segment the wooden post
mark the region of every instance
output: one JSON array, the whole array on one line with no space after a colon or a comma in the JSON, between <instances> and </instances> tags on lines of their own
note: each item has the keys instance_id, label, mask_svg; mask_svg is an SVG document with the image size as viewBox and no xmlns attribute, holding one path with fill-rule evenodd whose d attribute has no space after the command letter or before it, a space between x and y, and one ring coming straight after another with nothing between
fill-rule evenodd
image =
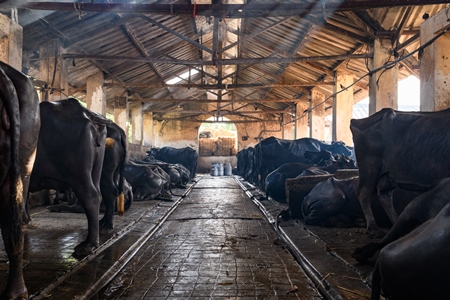
<instances>
[{"instance_id":1,"label":"wooden post","mask_svg":"<svg viewBox=\"0 0 450 300\"><path fill-rule=\"evenodd\" d=\"M395 109L398 109L398 64L397 64L387 69L384 69L371 75L369 82L369 116L380 110L387 107ZM382 39L380 40L374 40L372 66L372 70L376 69L385 65L388 61L393 60L392 48L392 43L390 39Z\"/></svg>"},{"instance_id":2,"label":"wooden post","mask_svg":"<svg viewBox=\"0 0 450 300\"><path fill-rule=\"evenodd\" d=\"M295 138L297 139L307 137L309 137L308 124L308 115L309 103L299 101L299 102L296 103L296 111L295 132Z\"/></svg>"},{"instance_id":3,"label":"wooden post","mask_svg":"<svg viewBox=\"0 0 450 300\"><path fill-rule=\"evenodd\" d=\"M318 139L323 141L325 138L325 104L323 103L325 99L325 95L315 89L311 89L311 102L310 110L311 108L310 117L310 137Z\"/></svg>"},{"instance_id":4,"label":"wooden post","mask_svg":"<svg viewBox=\"0 0 450 300\"><path fill-rule=\"evenodd\" d=\"M115 98L114 109L114 122L120 126L125 132L127 136L127 142L128 140L128 102L127 97L117 97Z\"/></svg>"},{"instance_id":5,"label":"wooden post","mask_svg":"<svg viewBox=\"0 0 450 300\"><path fill-rule=\"evenodd\" d=\"M4 15L0 13L0 60L8 64L18 70L22 72L22 59L23 37L23 31L22 27L18 24L17 19L11 19Z\"/></svg>"},{"instance_id":6,"label":"wooden post","mask_svg":"<svg viewBox=\"0 0 450 300\"><path fill-rule=\"evenodd\" d=\"M353 87L349 87L354 83L353 74L338 70L335 74L335 81L336 83L334 91L336 94L333 101L333 122L332 137L333 141L343 141L347 145L353 145L352 135L350 129L350 121L352 117L354 100L353 95Z\"/></svg>"},{"instance_id":7,"label":"wooden post","mask_svg":"<svg viewBox=\"0 0 450 300\"><path fill-rule=\"evenodd\" d=\"M88 77L86 81L86 89L87 87L86 98L87 108L104 116L106 116L106 97L103 86L104 80L103 72L99 72L95 74Z\"/></svg>"},{"instance_id":8,"label":"wooden post","mask_svg":"<svg viewBox=\"0 0 450 300\"><path fill-rule=\"evenodd\" d=\"M449 52L450 42L450 32L446 32L423 50L423 54L420 60L420 111L436 111L448 108L450 107L450 56ZM448 9L444 9L432 17L423 22L420 29L420 37L421 45L426 43L439 34L450 27L448 20Z\"/></svg>"}]
</instances>

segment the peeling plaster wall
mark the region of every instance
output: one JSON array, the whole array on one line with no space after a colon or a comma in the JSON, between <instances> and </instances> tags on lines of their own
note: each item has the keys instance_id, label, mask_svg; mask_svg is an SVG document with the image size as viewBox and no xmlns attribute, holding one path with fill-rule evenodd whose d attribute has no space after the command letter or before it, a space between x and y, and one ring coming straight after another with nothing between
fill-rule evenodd
<instances>
[{"instance_id":1,"label":"peeling plaster wall","mask_svg":"<svg viewBox=\"0 0 450 300\"><path fill-rule=\"evenodd\" d=\"M190 147L194 149L198 152L198 132L199 124L193 122L171 121L154 121L154 143L153 147L158 147L169 146L177 148Z\"/></svg>"},{"instance_id":2,"label":"peeling plaster wall","mask_svg":"<svg viewBox=\"0 0 450 300\"><path fill-rule=\"evenodd\" d=\"M177 121L154 121L154 145L151 146L157 147L170 146L178 148L189 146L198 151L198 130L201 124L195 122ZM238 151L247 147L256 145L262 139L272 136L279 138L283 138L282 128L278 122L266 122L258 123L235 123L237 131L238 147ZM291 136L285 136L286 140L292 138ZM238 120L236 117L230 120Z\"/></svg>"},{"instance_id":3,"label":"peeling plaster wall","mask_svg":"<svg viewBox=\"0 0 450 300\"><path fill-rule=\"evenodd\" d=\"M251 146L254 147L259 141L268 137L273 136L279 138L283 138L283 133L281 127L279 123L271 122L266 122L262 123L235 123L237 129L238 135L238 151ZM244 137L246 140L241 139Z\"/></svg>"}]
</instances>

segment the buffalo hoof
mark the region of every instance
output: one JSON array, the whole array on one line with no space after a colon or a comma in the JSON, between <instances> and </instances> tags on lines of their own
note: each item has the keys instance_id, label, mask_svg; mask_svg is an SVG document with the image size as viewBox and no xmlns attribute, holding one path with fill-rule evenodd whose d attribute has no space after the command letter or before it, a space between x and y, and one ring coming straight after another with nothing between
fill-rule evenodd
<instances>
[{"instance_id":1,"label":"buffalo hoof","mask_svg":"<svg viewBox=\"0 0 450 300\"><path fill-rule=\"evenodd\" d=\"M78 258L82 258L87 256L93 253L93 252L96 248L97 247L85 241L76 246L72 255L73 257Z\"/></svg>"},{"instance_id":2,"label":"buffalo hoof","mask_svg":"<svg viewBox=\"0 0 450 300\"><path fill-rule=\"evenodd\" d=\"M54 212L61 212L61 210L55 206L48 206L46 207L49 211Z\"/></svg>"},{"instance_id":3,"label":"buffalo hoof","mask_svg":"<svg viewBox=\"0 0 450 300\"><path fill-rule=\"evenodd\" d=\"M384 232L380 229L367 229L365 232L365 233L374 238L382 238L387 234Z\"/></svg>"},{"instance_id":4,"label":"buffalo hoof","mask_svg":"<svg viewBox=\"0 0 450 300\"><path fill-rule=\"evenodd\" d=\"M23 287L21 287L12 291L9 291L5 290L0 296L0 300L25 300L29 299L27 290L24 285Z\"/></svg>"},{"instance_id":5,"label":"buffalo hoof","mask_svg":"<svg viewBox=\"0 0 450 300\"><path fill-rule=\"evenodd\" d=\"M103 234L109 233L113 231L113 224L109 225L103 224L105 225L100 224L100 233Z\"/></svg>"},{"instance_id":6,"label":"buffalo hoof","mask_svg":"<svg viewBox=\"0 0 450 300\"><path fill-rule=\"evenodd\" d=\"M377 243L372 243L356 248L351 254L351 256L356 260L361 263L364 263L372 257L378 251L380 247Z\"/></svg>"},{"instance_id":7,"label":"buffalo hoof","mask_svg":"<svg viewBox=\"0 0 450 300\"><path fill-rule=\"evenodd\" d=\"M284 210L279 213L279 217L280 217L282 221L288 221L290 218L290 214L289 210Z\"/></svg>"}]
</instances>

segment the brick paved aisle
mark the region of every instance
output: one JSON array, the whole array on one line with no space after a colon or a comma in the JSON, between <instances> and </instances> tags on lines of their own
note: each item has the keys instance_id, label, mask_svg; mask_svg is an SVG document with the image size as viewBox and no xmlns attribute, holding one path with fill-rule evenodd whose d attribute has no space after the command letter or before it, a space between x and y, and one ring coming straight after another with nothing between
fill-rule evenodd
<instances>
[{"instance_id":1,"label":"brick paved aisle","mask_svg":"<svg viewBox=\"0 0 450 300\"><path fill-rule=\"evenodd\" d=\"M291 255L278 240L275 233L259 210L240 188L232 177L212 177L206 174L156 233L141 249L136 256L114 280L95 299L322 299L312 283Z\"/></svg>"}]
</instances>

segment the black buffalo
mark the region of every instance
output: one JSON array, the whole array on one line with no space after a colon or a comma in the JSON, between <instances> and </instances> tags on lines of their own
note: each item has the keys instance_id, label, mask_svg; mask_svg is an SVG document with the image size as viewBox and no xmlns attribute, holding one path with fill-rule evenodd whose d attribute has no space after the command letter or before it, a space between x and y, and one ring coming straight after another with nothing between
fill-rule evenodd
<instances>
[{"instance_id":1,"label":"black buffalo","mask_svg":"<svg viewBox=\"0 0 450 300\"><path fill-rule=\"evenodd\" d=\"M126 179L132 187L133 191L133 201L153 200L159 197L171 198L170 191L170 176L162 170L159 166L153 166L130 162L126 164L124 171L124 175Z\"/></svg>"},{"instance_id":2,"label":"black buffalo","mask_svg":"<svg viewBox=\"0 0 450 300\"><path fill-rule=\"evenodd\" d=\"M336 179L332 177L324 181L318 183L303 200L302 205L302 213L306 224L322 226L349 227L358 226L361 224L360 219L364 220L364 215L359 201L357 195L358 177L346 179ZM397 189L393 191L395 208L397 212L402 212L411 200L417 194L412 192ZM371 205L375 218L378 223L388 227L392 225L380 203L373 197Z\"/></svg>"},{"instance_id":3,"label":"black buffalo","mask_svg":"<svg viewBox=\"0 0 450 300\"><path fill-rule=\"evenodd\" d=\"M361 207L356 194L356 190L358 185L358 177L347 179L336 179L332 177L317 184L304 199L302 203L302 213L304 218L304 222L309 225L314 225L327 227L331 226L338 227L352 227L357 225L357 220L364 217ZM381 217L387 218L385 215Z\"/></svg>"},{"instance_id":4,"label":"black buffalo","mask_svg":"<svg viewBox=\"0 0 450 300\"><path fill-rule=\"evenodd\" d=\"M254 178L253 180L252 174L254 162L254 147L248 147L239 151L236 156L237 158L237 175L239 175L245 179L247 181L254 183Z\"/></svg>"},{"instance_id":5,"label":"black buffalo","mask_svg":"<svg viewBox=\"0 0 450 300\"><path fill-rule=\"evenodd\" d=\"M372 276L372 299L379 299L381 290L383 290L388 299L450 299L450 290L448 287L448 279L450 275L450 204L446 204L436 217L426 222L407 235L402 237L386 246L381 250Z\"/></svg>"},{"instance_id":6,"label":"black buffalo","mask_svg":"<svg viewBox=\"0 0 450 300\"><path fill-rule=\"evenodd\" d=\"M274 137L269 137L258 143L255 147L255 156L254 173L253 177L256 178L259 183L264 183L266 176L277 168L286 163L296 162L301 163L313 164L313 162L304 157L305 151L318 151L325 150L329 151L333 154L342 154L348 156L350 156L352 152L341 142L332 142L332 144L328 144L312 138L304 138L293 140L278 139Z\"/></svg>"},{"instance_id":7,"label":"black buffalo","mask_svg":"<svg viewBox=\"0 0 450 300\"><path fill-rule=\"evenodd\" d=\"M99 208L101 200L100 181L105 149L105 143L107 131L106 124L112 122L100 117L81 106L77 99L69 98L69 99L52 102L44 102L40 103L41 122L36 159L30 182L30 192L35 192L44 189L67 190L71 188L77 197L86 214L88 225L88 234L86 240L75 247L74 256L81 257L92 253L99 244Z\"/></svg>"},{"instance_id":8,"label":"black buffalo","mask_svg":"<svg viewBox=\"0 0 450 300\"><path fill-rule=\"evenodd\" d=\"M385 108L367 118L361 119L352 119L350 127L353 134L354 148L358 163L360 179L358 189L358 197L361 203L367 224L366 232L378 236L384 235L374 219L370 204L371 197L375 194L379 194L379 200L393 223L398 218L392 205L391 190L396 187L408 190L425 191L435 187L441 179L450 176L450 160L447 152L450 147L450 136L445 128L450 128L450 109L436 112L403 112Z\"/></svg>"},{"instance_id":9,"label":"black buffalo","mask_svg":"<svg viewBox=\"0 0 450 300\"><path fill-rule=\"evenodd\" d=\"M430 219L434 218L446 204L450 202L450 178L443 178L437 186L430 190L415 197L405 208L401 213L399 217L388 233L380 242L368 244L354 250L352 254L353 257L360 262L364 262L369 259L379 250L390 243L407 234L420 225Z\"/></svg>"},{"instance_id":10,"label":"black buffalo","mask_svg":"<svg viewBox=\"0 0 450 300\"><path fill-rule=\"evenodd\" d=\"M279 202L286 202L286 189L285 187L286 179L291 178L295 178L299 176L312 175L334 174L339 169L355 169L356 167L354 162L346 157L342 156L335 160L331 161L329 166L318 166L302 163L286 163L279 167L268 175L265 180L265 186L266 196L271 198Z\"/></svg>"},{"instance_id":11,"label":"black buffalo","mask_svg":"<svg viewBox=\"0 0 450 300\"><path fill-rule=\"evenodd\" d=\"M335 160L335 158L331 152L327 150L322 150L320 151L305 151L304 154L305 159L312 161L315 165L327 165Z\"/></svg>"},{"instance_id":12,"label":"black buffalo","mask_svg":"<svg viewBox=\"0 0 450 300\"><path fill-rule=\"evenodd\" d=\"M107 130L107 137L105 141L105 150L100 181L100 187L102 196L101 209L104 213L103 217L100 221L100 229L108 231L113 229L113 213L117 211L118 215L123 215L124 211L131 205L130 199L124 198L125 192L130 192L124 186L126 183L123 173L124 165L125 167L127 153L126 138L125 132L116 124L112 122L106 124ZM69 204L58 203L47 208L55 212L65 211L74 212L85 212L74 193L70 189L65 192L65 199L56 199L56 202L67 201ZM104 117L98 115L99 119Z\"/></svg>"},{"instance_id":13,"label":"black buffalo","mask_svg":"<svg viewBox=\"0 0 450 300\"><path fill-rule=\"evenodd\" d=\"M183 188L189 183L190 179L190 171L186 167L181 164L174 164L161 161L147 156L141 161L133 161L133 163L139 164L143 164L151 166L158 166L162 169L169 175L172 187Z\"/></svg>"},{"instance_id":14,"label":"black buffalo","mask_svg":"<svg viewBox=\"0 0 450 300\"><path fill-rule=\"evenodd\" d=\"M189 147L179 148L181 149L166 146L166 147L157 148L153 148L149 151L147 151L148 156L151 156L158 160L170 163L179 163L189 169L191 178L194 178L196 173L198 156L197 152L193 149Z\"/></svg>"},{"instance_id":15,"label":"black buffalo","mask_svg":"<svg viewBox=\"0 0 450 300\"><path fill-rule=\"evenodd\" d=\"M29 179L33 167L40 125L39 108L39 99L32 82L26 76L5 63L0 62L0 176L1 200L0 218L1 230L5 248L9 262L8 280L5 288L1 295L1 299L28 299L28 293L24 282L22 268L23 242L23 227L28 220L28 216L25 212L24 207L28 191Z\"/></svg>"},{"instance_id":16,"label":"black buffalo","mask_svg":"<svg viewBox=\"0 0 450 300\"><path fill-rule=\"evenodd\" d=\"M113 229L113 216L117 206L118 215L123 215L125 209L123 188L124 184L124 168L126 163L127 151L127 146L126 135L123 129L115 123L112 122L107 124L107 135L105 143L105 150L100 181L100 188L102 196L102 202L105 207L105 213L103 217L100 221L100 229L109 230Z\"/></svg>"}]
</instances>

